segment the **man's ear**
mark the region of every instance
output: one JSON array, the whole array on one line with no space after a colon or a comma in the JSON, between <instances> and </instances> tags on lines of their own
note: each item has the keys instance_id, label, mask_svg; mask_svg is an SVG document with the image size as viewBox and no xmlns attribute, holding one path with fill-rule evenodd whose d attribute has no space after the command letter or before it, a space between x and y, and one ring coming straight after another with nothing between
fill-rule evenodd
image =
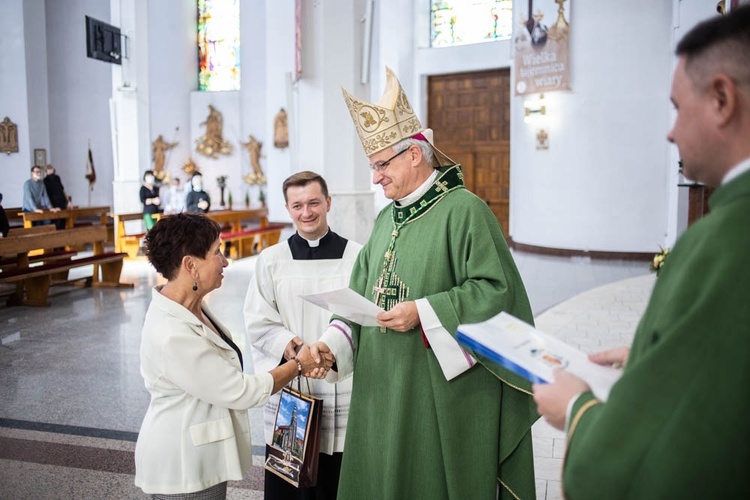
<instances>
[{"instance_id":1,"label":"man's ear","mask_svg":"<svg viewBox=\"0 0 750 500\"><path fill-rule=\"evenodd\" d=\"M728 124L734 116L736 112L737 100L737 87L734 81L727 75L720 73L713 78L710 84L708 91L712 100L712 110L717 120L718 126L724 126Z\"/></svg>"},{"instance_id":2,"label":"man's ear","mask_svg":"<svg viewBox=\"0 0 750 500\"><path fill-rule=\"evenodd\" d=\"M422 161L423 156L422 151L420 147L410 147L408 152L406 153L409 157L413 166L419 166Z\"/></svg>"}]
</instances>

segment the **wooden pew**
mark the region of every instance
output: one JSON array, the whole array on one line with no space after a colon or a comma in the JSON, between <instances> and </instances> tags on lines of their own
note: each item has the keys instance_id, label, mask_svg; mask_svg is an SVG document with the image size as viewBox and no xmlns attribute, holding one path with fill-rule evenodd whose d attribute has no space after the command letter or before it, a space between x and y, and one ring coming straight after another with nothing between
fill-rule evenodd
<instances>
[{"instance_id":1,"label":"wooden pew","mask_svg":"<svg viewBox=\"0 0 750 500\"><path fill-rule=\"evenodd\" d=\"M128 213L124 214L112 214L115 221L115 252L127 252L128 258L133 259L137 258L140 247L141 239L145 236L146 232L128 233L125 222L136 220L143 220L143 213Z\"/></svg>"},{"instance_id":2,"label":"wooden pew","mask_svg":"<svg viewBox=\"0 0 750 500\"><path fill-rule=\"evenodd\" d=\"M22 212L18 214L23 218L25 228L32 227L32 223L39 221L65 219L65 229L70 229L74 227L79 218L95 219L98 218L99 224L106 226L108 221L108 214L110 210L108 206L95 206L91 207L77 207L56 211L45 210L41 212Z\"/></svg>"},{"instance_id":3,"label":"wooden pew","mask_svg":"<svg viewBox=\"0 0 750 500\"><path fill-rule=\"evenodd\" d=\"M241 230L243 231L229 231L221 234L223 245L222 252L226 250L228 245L230 258L237 259L247 257L259 252L271 245L278 243L284 226L279 224L262 227L257 227ZM226 243L232 243L230 246Z\"/></svg>"},{"instance_id":4,"label":"wooden pew","mask_svg":"<svg viewBox=\"0 0 750 500\"><path fill-rule=\"evenodd\" d=\"M27 266L36 263L46 263L61 260L69 260L78 253L72 250L57 250L50 248L44 249L37 249L26 254L27 260L20 262L21 266ZM49 233L55 231L55 225L46 225L44 226L35 226L30 228L16 227L10 229L7 237L11 238L24 235ZM0 255L0 270L10 270L19 266L19 260L16 253L11 255ZM55 279L67 279L61 276L55 276Z\"/></svg>"},{"instance_id":5,"label":"wooden pew","mask_svg":"<svg viewBox=\"0 0 750 500\"><path fill-rule=\"evenodd\" d=\"M130 287L134 285L119 283L124 253L104 253L104 243L107 237L107 226L98 225L34 234L24 234L0 239L0 255L16 255L18 265L12 269L0 271L0 283L16 284L16 292L8 300L8 305L49 306L48 296L49 288L53 283L53 277L74 268L90 265L94 265L92 276L86 279L86 286L123 286ZM64 246L81 245L92 242L94 249L94 255L88 257L43 263L39 265L29 266L28 253L33 250L49 247L56 248Z\"/></svg>"},{"instance_id":6,"label":"wooden pew","mask_svg":"<svg viewBox=\"0 0 750 500\"><path fill-rule=\"evenodd\" d=\"M4 207L9 223L11 229L20 227L24 226L23 216L19 215L22 211L22 207L14 207L6 208Z\"/></svg>"}]
</instances>

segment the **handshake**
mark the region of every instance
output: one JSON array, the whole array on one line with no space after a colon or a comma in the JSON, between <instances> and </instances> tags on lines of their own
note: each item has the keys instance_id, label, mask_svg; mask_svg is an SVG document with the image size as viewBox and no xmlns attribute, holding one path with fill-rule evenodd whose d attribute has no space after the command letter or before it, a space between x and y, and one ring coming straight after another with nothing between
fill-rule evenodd
<instances>
[{"instance_id":1,"label":"handshake","mask_svg":"<svg viewBox=\"0 0 750 500\"><path fill-rule=\"evenodd\" d=\"M301 364L303 375L310 378L323 379L331 368L335 362L335 358L326 344L319 341L312 344L306 344L298 337L294 337L285 348L284 357L287 361L295 358Z\"/></svg>"}]
</instances>

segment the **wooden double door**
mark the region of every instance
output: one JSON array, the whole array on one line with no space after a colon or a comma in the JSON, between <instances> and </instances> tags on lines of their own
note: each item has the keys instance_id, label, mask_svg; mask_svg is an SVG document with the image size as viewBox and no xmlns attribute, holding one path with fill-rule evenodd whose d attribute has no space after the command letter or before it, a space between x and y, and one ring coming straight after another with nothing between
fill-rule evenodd
<instances>
[{"instance_id":1,"label":"wooden double door","mask_svg":"<svg viewBox=\"0 0 750 500\"><path fill-rule=\"evenodd\" d=\"M428 80L428 127L433 128L436 146L447 155L462 166L467 188L485 201L496 216L508 239L510 176L510 74L509 69L432 76Z\"/></svg>"}]
</instances>

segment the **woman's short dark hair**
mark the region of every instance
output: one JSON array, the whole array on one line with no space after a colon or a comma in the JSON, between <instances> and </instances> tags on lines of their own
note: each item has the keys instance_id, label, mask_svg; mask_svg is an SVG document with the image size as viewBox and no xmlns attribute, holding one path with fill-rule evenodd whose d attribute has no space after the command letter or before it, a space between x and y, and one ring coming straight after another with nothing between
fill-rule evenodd
<instances>
[{"instance_id":1,"label":"woman's short dark hair","mask_svg":"<svg viewBox=\"0 0 750 500\"><path fill-rule=\"evenodd\" d=\"M221 226L215 221L201 214L189 213L180 213L161 218L146 235L144 242L144 250L150 262L158 272L162 274L167 280L175 279L184 256L191 256L205 258L214 242L220 237Z\"/></svg>"}]
</instances>

